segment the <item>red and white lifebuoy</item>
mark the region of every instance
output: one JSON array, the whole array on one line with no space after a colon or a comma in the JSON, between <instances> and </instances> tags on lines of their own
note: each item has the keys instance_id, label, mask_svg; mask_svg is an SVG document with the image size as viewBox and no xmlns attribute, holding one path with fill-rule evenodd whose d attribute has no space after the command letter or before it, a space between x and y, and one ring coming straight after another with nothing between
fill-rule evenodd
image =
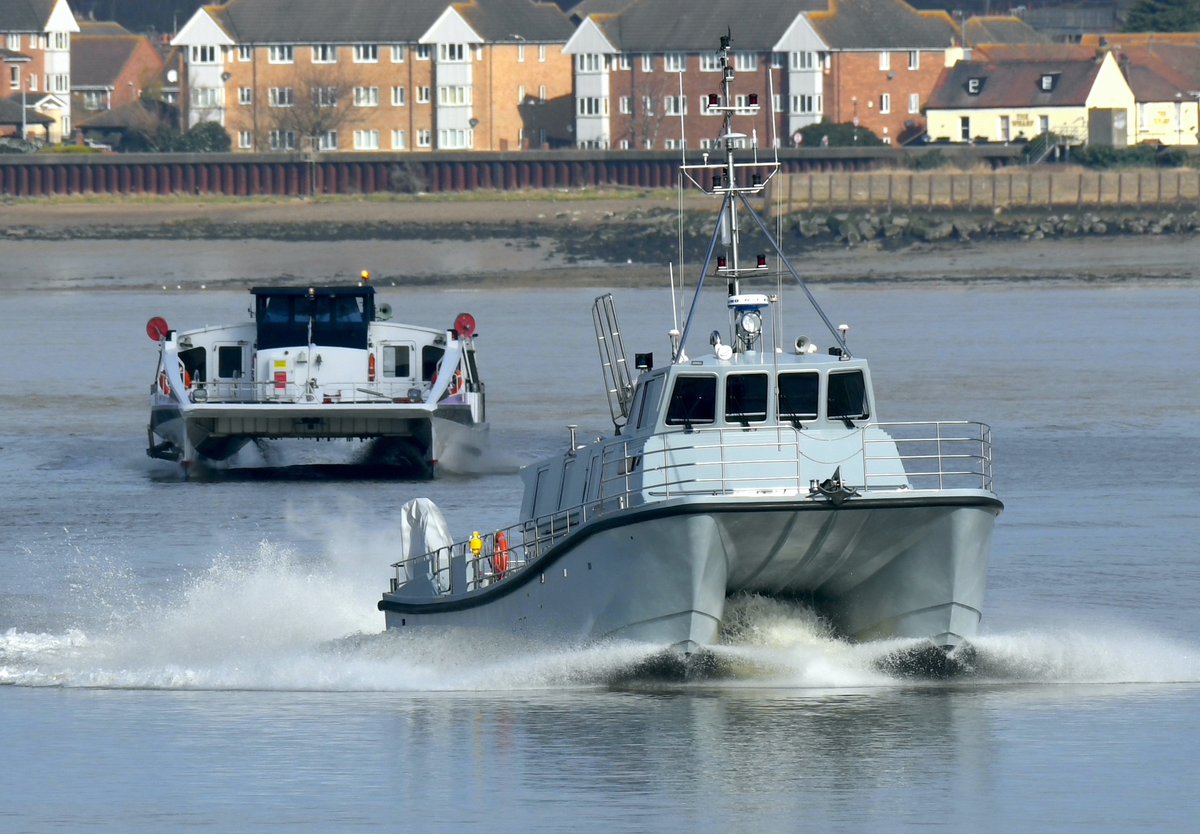
<instances>
[{"instance_id":1,"label":"red and white lifebuoy","mask_svg":"<svg viewBox=\"0 0 1200 834\"><path fill-rule=\"evenodd\" d=\"M165 370L161 370L158 376L158 390L165 396L171 396L171 391L170 382Z\"/></svg>"}]
</instances>

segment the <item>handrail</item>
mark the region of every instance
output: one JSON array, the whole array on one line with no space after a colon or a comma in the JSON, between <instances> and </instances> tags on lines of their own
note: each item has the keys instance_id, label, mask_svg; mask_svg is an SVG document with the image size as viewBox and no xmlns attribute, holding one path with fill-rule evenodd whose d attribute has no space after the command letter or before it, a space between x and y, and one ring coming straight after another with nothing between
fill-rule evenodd
<instances>
[{"instance_id":1,"label":"handrail","mask_svg":"<svg viewBox=\"0 0 1200 834\"><path fill-rule=\"evenodd\" d=\"M601 473L596 495L584 503L483 534L478 556L470 551L470 538L393 563L392 591L408 580L408 567L423 559L433 566L437 587L456 593L472 593L513 577L535 564L557 544L597 518L629 507L649 505L681 497L714 496L793 496L797 500L825 501L815 481L805 475L805 467L827 439L791 426L771 426L748 437L741 428L716 427L653 436L663 447L647 450L647 438L614 440L602 447L597 458ZM843 481L861 494L954 489L992 489L991 429L985 424L973 421L877 422L858 427L856 457L861 461L862 483ZM508 544L508 564L501 570L496 541L502 533ZM465 577L466 587L455 587L454 575ZM848 434L829 442L844 441Z\"/></svg>"},{"instance_id":2,"label":"handrail","mask_svg":"<svg viewBox=\"0 0 1200 834\"><path fill-rule=\"evenodd\" d=\"M289 382L281 386L271 380L258 381L218 379L193 382L188 389L191 401L215 404L269 404L288 403L311 404L361 404L424 403L430 392L420 384L414 384L407 380L369 382L362 380L347 381L323 380L313 388L303 382ZM414 388L421 391L420 398L412 399L409 395Z\"/></svg>"}]
</instances>

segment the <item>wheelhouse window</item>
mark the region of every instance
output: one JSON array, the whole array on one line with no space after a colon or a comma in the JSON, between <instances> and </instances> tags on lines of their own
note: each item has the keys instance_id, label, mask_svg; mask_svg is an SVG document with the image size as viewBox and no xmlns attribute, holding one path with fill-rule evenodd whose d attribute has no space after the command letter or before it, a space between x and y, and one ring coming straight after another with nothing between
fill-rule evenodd
<instances>
[{"instance_id":1,"label":"wheelhouse window","mask_svg":"<svg viewBox=\"0 0 1200 834\"><path fill-rule=\"evenodd\" d=\"M240 379L243 375L243 361L244 351L240 345L221 345L217 347L218 363L217 374L219 378L228 379Z\"/></svg>"},{"instance_id":2,"label":"wheelhouse window","mask_svg":"<svg viewBox=\"0 0 1200 834\"><path fill-rule=\"evenodd\" d=\"M423 380L432 382L436 376L439 364L446 350L439 347L426 345L422 347L422 378Z\"/></svg>"},{"instance_id":3,"label":"wheelhouse window","mask_svg":"<svg viewBox=\"0 0 1200 834\"><path fill-rule=\"evenodd\" d=\"M711 424L715 422L716 406L717 380L715 376L678 376L675 382L666 418L666 425L678 425Z\"/></svg>"},{"instance_id":4,"label":"wheelhouse window","mask_svg":"<svg viewBox=\"0 0 1200 834\"><path fill-rule=\"evenodd\" d=\"M768 375L764 373L744 373L742 374L731 374L726 378L725 405L725 420L730 423L739 423L745 426L752 422L766 421L767 407Z\"/></svg>"},{"instance_id":5,"label":"wheelhouse window","mask_svg":"<svg viewBox=\"0 0 1200 834\"><path fill-rule=\"evenodd\" d=\"M815 420L818 414L819 392L819 375L815 373L781 373L778 377L778 393L777 414L781 422L801 423L805 421Z\"/></svg>"},{"instance_id":6,"label":"wheelhouse window","mask_svg":"<svg viewBox=\"0 0 1200 834\"><path fill-rule=\"evenodd\" d=\"M640 429L654 424L657 415L659 398L663 380L663 376L657 376L649 379L639 389L632 413L636 413L636 428Z\"/></svg>"},{"instance_id":7,"label":"wheelhouse window","mask_svg":"<svg viewBox=\"0 0 1200 834\"><path fill-rule=\"evenodd\" d=\"M855 420L869 418L869 406L867 400L865 380L861 371L848 371L829 374L828 380L827 401L827 417L832 420Z\"/></svg>"}]
</instances>

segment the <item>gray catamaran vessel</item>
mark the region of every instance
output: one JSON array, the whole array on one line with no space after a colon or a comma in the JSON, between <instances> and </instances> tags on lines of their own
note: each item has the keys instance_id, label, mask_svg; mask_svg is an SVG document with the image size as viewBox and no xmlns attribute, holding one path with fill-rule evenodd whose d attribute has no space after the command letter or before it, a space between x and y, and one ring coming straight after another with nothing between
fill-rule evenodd
<instances>
[{"instance_id":1,"label":"gray catamaran vessel","mask_svg":"<svg viewBox=\"0 0 1200 834\"><path fill-rule=\"evenodd\" d=\"M733 98L733 54L727 37L721 39L722 92L709 97L706 112L723 117L718 153L681 165L681 176L722 203L682 332L672 331L672 361L659 369L642 354L631 372L611 296L598 298L592 311L617 436L579 444L573 432L563 455L526 466L520 522L506 529L451 542L439 513L424 498L405 506L404 558L379 604L389 629L468 626L573 641L627 639L690 652L718 642L727 599L737 594L806 600L842 634L854 640L916 638L949 651L972 639L980 623L993 525L1003 506L993 491L990 428L978 422L880 423L868 363L849 351L846 326L834 327L747 198L760 194L779 166L776 160L735 161L748 138L734 131L734 118L758 112L757 97ZM797 282L829 333L831 345L821 353L804 337L784 343L777 291L751 289L754 279L771 287L779 274ZM685 351L706 277L727 281L728 332L712 331L709 355L691 358ZM773 277L764 254L744 261L738 242L747 217L780 266Z\"/></svg>"}]
</instances>

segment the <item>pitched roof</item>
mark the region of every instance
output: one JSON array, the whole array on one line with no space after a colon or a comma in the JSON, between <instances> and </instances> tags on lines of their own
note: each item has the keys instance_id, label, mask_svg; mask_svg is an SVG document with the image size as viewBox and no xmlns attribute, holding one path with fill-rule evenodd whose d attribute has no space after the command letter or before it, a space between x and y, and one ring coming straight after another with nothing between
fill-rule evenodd
<instances>
[{"instance_id":1,"label":"pitched roof","mask_svg":"<svg viewBox=\"0 0 1200 834\"><path fill-rule=\"evenodd\" d=\"M1012 16L975 16L968 19L963 26L963 36L964 44L974 46L984 44L1026 44L1051 43L1051 38L1030 26L1018 17Z\"/></svg>"},{"instance_id":2,"label":"pitched roof","mask_svg":"<svg viewBox=\"0 0 1200 834\"><path fill-rule=\"evenodd\" d=\"M1138 101L1169 101L1177 98L1192 99L1200 89L1200 45L1169 43L1148 43L1114 51L1115 56Z\"/></svg>"},{"instance_id":3,"label":"pitched roof","mask_svg":"<svg viewBox=\"0 0 1200 834\"><path fill-rule=\"evenodd\" d=\"M131 35L132 33L120 24L114 21L79 20L80 31L75 37L97 35Z\"/></svg>"},{"instance_id":4,"label":"pitched roof","mask_svg":"<svg viewBox=\"0 0 1200 834\"><path fill-rule=\"evenodd\" d=\"M20 125L22 121L20 96L0 99L0 124L9 125ZM52 123L54 119L44 115L28 106L24 120L27 125L38 124L44 125Z\"/></svg>"},{"instance_id":5,"label":"pitched roof","mask_svg":"<svg viewBox=\"0 0 1200 834\"><path fill-rule=\"evenodd\" d=\"M628 53L691 52L716 51L720 36L731 33L734 50L761 52L771 51L800 13L826 9L826 0L670 0L636 0L619 13L593 19L616 48Z\"/></svg>"},{"instance_id":6,"label":"pitched roof","mask_svg":"<svg viewBox=\"0 0 1200 834\"><path fill-rule=\"evenodd\" d=\"M71 84L72 88L97 87L111 87L130 60L143 39L139 36L127 34L122 36L107 36L76 35L71 44Z\"/></svg>"},{"instance_id":7,"label":"pitched roof","mask_svg":"<svg viewBox=\"0 0 1200 834\"><path fill-rule=\"evenodd\" d=\"M808 15L809 22L828 46L842 50L895 50L944 49L960 42L960 33L949 15L943 11L919 11L901 0L829 0L829 10Z\"/></svg>"},{"instance_id":8,"label":"pitched roof","mask_svg":"<svg viewBox=\"0 0 1200 834\"><path fill-rule=\"evenodd\" d=\"M33 32L43 32L53 10L56 0L0 0L0 32L16 33Z\"/></svg>"},{"instance_id":9,"label":"pitched roof","mask_svg":"<svg viewBox=\"0 0 1200 834\"><path fill-rule=\"evenodd\" d=\"M534 42L565 42L573 30L570 20L556 5L525 0L473 0L457 3L442 0L348 0L332 3L327 0L232 0L227 5L205 7L236 42L248 44L370 43L414 43L452 6L486 40L497 42L523 40Z\"/></svg>"},{"instance_id":10,"label":"pitched roof","mask_svg":"<svg viewBox=\"0 0 1200 834\"><path fill-rule=\"evenodd\" d=\"M1094 85L1102 63L1094 59L1085 61L1073 60L1014 62L994 62L962 61L944 71L927 103L931 109L987 109L991 108L1084 106ZM1047 91L1042 88L1042 78L1047 75L1054 76L1053 88ZM973 95L967 91L972 78L980 81L979 93Z\"/></svg>"}]
</instances>

